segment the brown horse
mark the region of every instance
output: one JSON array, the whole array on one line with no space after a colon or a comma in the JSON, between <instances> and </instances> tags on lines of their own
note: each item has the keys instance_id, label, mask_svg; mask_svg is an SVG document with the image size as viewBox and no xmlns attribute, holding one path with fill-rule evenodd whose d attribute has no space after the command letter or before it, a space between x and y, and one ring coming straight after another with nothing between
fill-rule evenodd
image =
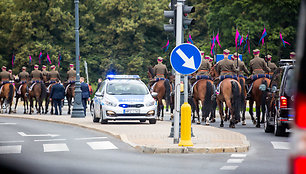
<instances>
[{"instance_id":1,"label":"brown horse","mask_svg":"<svg viewBox=\"0 0 306 174\"><path fill-rule=\"evenodd\" d=\"M242 119L242 125L246 125L245 117L246 107L246 102L247 90L245 84L246 86L246 80L243 76L239 76L238 79L239 82L241 87L241 103Z\"/></svg>"},{"instance_id":2,"label":"brown horse","mask_svg":"<svg viewBox=\"0 0 306 174\"><path fill-rule=\"evenodd\" d=\"M218 96L217 94L216 100L219 108L219 112L221 120L220 128L224 126L224 124L223 101L229 109L231 117L230 123L229 127L234 128L235 128L236 119L237 120L241 119L240 118L240 113L241 93L241 87L238 81L234 79L229 78L225 78L222 82L220 86L220 92ZM216 70L215 67L216 65L211 68L211 69L210 73L212 77L218 77L219 75Z\"/></svg>"},{"instance_id":3,"label":"brown horse","mask_svg":"<svg viewBox=\"0 0 306 174\"><path fill-rule=\"evenodd\" d=\"M160 112L162 112L160 120L162 121L164 116L164 106L162 100L165 99L166 101L166 108L168 109L169 105L170 107L172 106L170 102L171 102L170 94L172 90L172 88L168 79L164 79L166 80L160 80L156 82L155 83L153 86L153 92L156 92L157 94L157 96L155 97L157 100L158 105L157 112L158 120L160 116ZM152 68L150 67L148 67L148 75L150 80L154 77ZM171 107L171 111L173 110Z\"/></svg>"},{"instance_id":4,"label":"brown horse","mask_svg":"<svg viewBox=\"0 0 306 174\"><path fill-rule=\"evenodd\" d=\"M254 124L256 124L256 127L260 128L260 116L262 110L262 114L263 114L261 122L264 123L264 117L266 110L266 104L267 88L269 87L271 80L268 78L262 77L264 78L259 78L254 81L253 82L249 103L249 112L251 116L251 118ZM257 121L254 119L253 114L253 106L255 100L256 106L256 115ZM261 112L260 110L261 108Z\"/></svg>"},{"instance_id":5,"label":"brown horse","mask_svg":"<svg viewBox=\"0 0 306 174\"><path fill-rule=\"evenodd\" d=\"M66 89L65 93L68 103L68 114L70 114L70 112L72 104L72 99L74 98L75 94L75 83L71 83L69 84L64 88Z\"/></svg>"},{"instance_id":6,"label":"brown horse","mask_svg":"<svg viewBox=\"0 0 306 174\"><path fill-rule=\"evenodd\" d=\"M26 82L21 82L19 87L17 88L20 88L20 92L22 92L20 94L16 93L16 98L15 109L14 109L16 113L16 110L18 103L19 98L22 98L24 102L24 114L26 114L29 108L28 107L28 101L27 90L28 86Z\"/></svg>"},{"instance_id":7,"label":"brown horse","mask_svg":"<svg viewBox=\"0 0 306 174\"><path fill-rule=\"evenodd\" d=\"M30 114L32 114L33 110L33 106L34 100L35 98L36 103L36 107L38 103L37 113L39 114L41 113L42 103L44 99L45 99L47 94L46 93L46 88L44 83L39 82L35 82L35 84L33 84L32 90L29 90L30 109L29 115Z\"/></svg>"},{"instance_id":8,"label":"brown horse","mask_svg":"<svg viewBox=\"0 0 306 174\"><path fill-rule=\"evenodd\" d=\"M201 122L199 112L199 101L201 102L202 106L202 121L205 121L207 126L208 124L209 126L209 121L208 117L212 109L212 102L211 98L214 92L213 81L208 79L201 79L197 81L193 88L193 101L195 105L195 109L197 114L197 118L198 118L197 124L200 124ZM192 122L194 122L195 117L193 114L193 117Z\"/></svg>"},{"instance_id":9,"label":"brown horse","mask_svg":"<svg viewBox=\"0 0 306 174\"><path fill-rule=\"evenodd\" d=\"M3 103L7 104L6 105L6 113L11 113L11 107L14 95L15 89L14 85L10 83L6 83L2 85L0 93L0 113L4 113L4 111L2 107L3 107Z\"/></svg>"}]
</instances>

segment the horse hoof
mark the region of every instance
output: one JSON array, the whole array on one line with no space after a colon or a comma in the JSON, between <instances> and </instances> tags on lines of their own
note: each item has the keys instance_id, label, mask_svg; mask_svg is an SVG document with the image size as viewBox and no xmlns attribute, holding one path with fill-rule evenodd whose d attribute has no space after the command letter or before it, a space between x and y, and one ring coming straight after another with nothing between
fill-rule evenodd
<instances>
[{"instance_id":1,"label":"horse hoof","mask_svg":"<svg viewBox=\"0 0 306 174\"><path fill-rule=\"evenodd\" d=\"M200 120L199 122L198 120L197 124L201 124Z\"/></svg>"},{"instance_id":2,"label":"horse hoof","mask_svg":"<svg viewBox=\"0 0 306 174\"><path fill-rule=\"evenodd\" d=\"M258 125L257 123L256 128L260 128L261 127L259 123Z\"/></svg>"},{"instance_id":3,"label":"horse hoof","mask_svg":"<svg viewBox=\"0 0 306 174\"><path fill-rule=\"evenodd\" d=\"M220 124L220 127L224 127L224 125L222 124Z\"/></svg>"},{"instance_id":4,"label":"horse hoof","mask_svg":"<svg viewBox=\"0 0 306 174\"><path fill-rule=\"evenodd\" d=\"M208 122L206 122L206 126L209 126L211 124Z\"/></svg>"},{"instance_id":5,"label":"horse hoof","mask_svg":"<svg viewBox=\"0 0 306 174\"><path fill-rule=\"evenodd\" d=\"M163 121L163 118L161 118L160 121Z\"/></svg>"},{"instance_id":6,"label":"horse hoof","mask_svg":"<svg viewBox=\"0 0 306 174\"><path fill-rule=\"evenodd\" d=\"M260 123L262 124L265 123L264 119L263 121L262 119Z\"/></svg>"},{"instance_id":7,"label":"horse hoof","mask_svg":"<svg viewBox=\"0 0 306 174\"><path fill-rule=\"evenodd\" d=\"M253 119L253 124L256 125L256 121L254 120Z\"/></svg>"},{"instance_id":8,"label":"horse hoof","mask_svg":"<svg viewBox=\"0 0 306 174\"><path fill-rule=\"evenodd\" d=\"M216 122L215 119L211 119L210 121L211 123L215 123Z\"/></svg>"},{"instance_id":9,"label":"horse hoof","mask_svg":"<svg viewBox=\"0 0 306 174\"><path fill-rule=\"evenodd\" d=\"M242 121L242 125L246 125L246 122L244 121Z\"/></svg>"},{"instance_id":10,"label":"horse hoof","mask_svg":"<svg viewBox=\"0 0 306 174\"><path fill-rule=\"evenodd\" d=\"M192 120L192 123L195 123L195 120Z\"/></svg>"}]
</instances>

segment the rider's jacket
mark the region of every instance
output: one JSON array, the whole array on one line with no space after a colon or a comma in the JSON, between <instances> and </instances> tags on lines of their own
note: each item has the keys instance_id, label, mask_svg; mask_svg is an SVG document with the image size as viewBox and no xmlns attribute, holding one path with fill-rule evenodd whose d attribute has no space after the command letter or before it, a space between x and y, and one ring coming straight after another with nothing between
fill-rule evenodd
<instances>
[{"instance_id":1,"label":"rider's jacket","mask_svg":"<svg viewBox=\"0 0 306 174\"><path fill-rule=\"evenodd\" d=\"M43 70L42 73L42 75L47 79L45 80L49 80L50 76L49 71L45 70Z\"/></svg>"},{"instance_id":2,"label":"rider's jacket","mask_svg":"<svg viewBox=\"0 0 306 174\"><path fill-rule=\"evenodd\" d=\"M60 76L58 71L56 71L53 69L52 69L49 74L50 76L50 80L54 80L59 79L60 81Z\"/></svg>"},{"instance_id":3,"label":"rider's jacket","mask_svg":"<svg viewBox=\"0 0 306 174\"><path fill-rule=\"evenodd\" d=\"M273 75L273 73L277 68L277 66L275 65L276 64L270 61L268 61L268 66L271 70L271 72L269 74ZM268 73L268 72L267 71L267 73Z\"/></svg>"},{"instance_id":4,"label":"rider's jacket","mask_svg":"<svg viewBox=\"0 0 306 174\"><path fill-rule=\"evenodd\" d=\"M197 75L207 75L208 77L209 73L209 72L211 68L211 62L210 64L209 60L204 59L203 58L200 66L196 74Z\"/></svg>"},{"instance_id":5,"label":"rider's jacket","mask_svg":"<svg viewBox=\"0 0 306 174\"><path fill-rule=\"evenodd\" d=\"M216 68L218 74L220 74L220 76L229 75L235 75L233 74L237 72L237 70L234 66L234 65L233 61L232 61L228 59L224 59L220 61L219 61L217 65L216 64L217 68L217 70Z\"/></svg>"},{"instance_id":6,"label":"rider's jacket","mask_svg":"<svg viewBox=\"0 0 306 174\"><path fill-rule=\"evenodd\" d=\"M166 65L162 64L163 63L159 63L153 67L153 73L155 74L155 78L161 78L165 77L168 73L168 71Z\"/></svg>"},{"instance_id":7,"label":"rider's jacket","mask_svg":"<svg viewBox=\"0 0 306 174\"><path fill-rule=\"evenodd\" d=\"M6 81L13 80L13 78L12 73L11 75L8 71L4 70L0 73L0 78L2 82Z\"/></svg>"},{"instance_id":8,"label":"rider's jacket","mask_svg":"<svg viewBox=\"0 0 306 174\"><path fill-rule=\"evenodd\" d=\"M72 70L67 71L67 80L70 81L76 81L76 71L71 69Z\"/></svg>"},{"instance_id":9,"label":"rider's jacket","mask_svg":"<svg viewBox=\"0 0 306 174\"><path fill-rule=\"evenodd\" d=\"M30 77L32 81L38 81L43 80L42 72L39 70L34 70L30 73Z\"/></svg>"},{"instance_id":10,"label":"rider's jacket","mask_svg":"<svg viewBox=\"0 0 306 174\"><path fill-rule=\"evenodd\" d=\"M244 75L244 73L249 74L250 74L250 73L246 67L244 62L238 59L238 66L239 64L238 69L239 70L238 75ZM235 59L234 62L234 66L237 67L237 59Z\"/></svg>"},{"instance_id":11,"label":"rider's jacket","mask_svg":"<svg viewBox=\"0 0 306 174\"><path fill-rule=\"evenodd\" d=\"M25 71L21 71L23 72L20 72L18 76L20 81L28 81L29 77L29 73Z\"/></svg>"},{"instance_id":12,"label":"rider's jacket","mask_svg":"<svg viewBox=\"0 0 306 174\"><path fill-rule=\"evenodd\" d=\"M266 61L265 63L264 59L260 58L259 56L255 56L250 62L250 69L253 75L261 74L265 74L265 72L269 72L271 71L269 67L268 68Z\"/></svg>"}]
</instances>

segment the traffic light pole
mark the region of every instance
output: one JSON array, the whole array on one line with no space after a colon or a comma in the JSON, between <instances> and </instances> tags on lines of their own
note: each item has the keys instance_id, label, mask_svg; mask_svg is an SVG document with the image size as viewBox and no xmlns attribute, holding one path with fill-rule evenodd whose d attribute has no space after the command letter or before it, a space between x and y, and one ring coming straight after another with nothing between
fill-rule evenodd
<instances>
[{"instance_id":1,"label":"traffic light pole","mask_svg":"<svg viewBox=\"0 0 306 174\"><path fill-rule=\"evenodd\" d=\"M83 106L82 105L81 97L80 80L80 65L79 59L80 55L79 46L79 10L78 6L79 0L76 0L74 1L75 5L75 35L76 53L76 77L75 90L75 94L74 103L72 111L71 118L76 118L85 117L84 110Z\"/></svg>"},{"instance_id":2,"label":"traffic light pole","mask_svg":"<svg viewBox=\"0 0 306 174\"><path fill-rule=\"evenodd\" d=\"M175 94L174 113L174 144L178 144L179 142L179 129L180 111L180 73L176 72L175 75ZM183 23L183 18L182 20L183 14L183 5L185 0L178 0L176 10L177 8L176 19L176 46L178 46L182 44L183 26L182 21Z\"/></svg>"}]
</instances>

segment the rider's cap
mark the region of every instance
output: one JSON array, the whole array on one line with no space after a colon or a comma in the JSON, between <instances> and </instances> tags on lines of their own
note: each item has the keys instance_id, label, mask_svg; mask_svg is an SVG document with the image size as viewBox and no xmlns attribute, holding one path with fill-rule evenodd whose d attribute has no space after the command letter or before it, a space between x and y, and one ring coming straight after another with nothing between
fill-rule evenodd
<instances>
[{"instance_id":1,"label":"rider's cap","mask_svg":"<svg viewBox=\"0 0 306 174\"><path fill-rule=\"evenodd\" d=\"M46 68L45 64L44 66L43 64L42 68Z\"/></svg>"},{"instance_id":2,"label":"rider's cap","mask_svg":"<svg viewBox=\"0 0 306 174\"><path fill-rule=\"evenodd\" d=\"M163 61L163 58L162 57L158 57L157 60L159 61Z\"/></svg>"},{"instance_id":3,"label":"rider's cap","mask_svg":"<svg viewBox=\"0 0 306 174\"><path fill-rule=\"evenodd\" d=\"M6 67L4 66L2 66L2 69L6 69Z\"/></svg>"},{"instance_id":4,"label":"rider's cap","mask_svg":"<svg viewBox=\"0 0 306 174\"><path fill-rule=\"evenodd\" d=\"M237 58L237 52L235 52L232 57L235 58Z\"/></svg>"},{"instance_id":5,"label":"rider's cap","mask_svg":"<svg viewBox=\"0 0 306 174\"><path fill-rule=\"evenodd\" d=\"M253 49L253 54L255 55L260 53L260 50L259 49L255 49L254 51Z\"/></svg>"},{"instance_id":6,"label":"rider's cap","mask_svg":"<svg viewBox=\"0 0 306 174\"><path fill-rule=\"evenodd\" d=\"M55 69L55 65L53 65L52 64L51 69Z\"/></svg>"},{"instance_id":7,"label":"rider's cap","mask_svg":"<svg viewBox=\"0 0 306 174\"><path fill-rule=\"evenodd\" d=\"M22 70L26 70L26 67L22 67Z\"/></svg>"},{"instance_id":8,"label":"rider's cap","mask_svg":"<svg viewBox=\"0 0 306 174\"><path fill-rule=\"evenodd\" d=\"M226 49L224 51L223 49L223 54L228 55L230 52L230 50Z\"/></svg>"},{"instance_id":9,"label":"rider's cap","mask_svg":"<svg viewBox=\"0 0 306 174\"><path fill-rule=\"evenodd\" d=\"M210 58L211 57L207 55L206 57L205 55L205 59L209 60Z\"/></svg>"},{"instance_id":10,"label":"rider's cap","mask_svg":"<svg viewBox=\"0 0 306 174\"><path fill-rule=\"evenodd\" d=\"M271 60L272 56L271 55L267 55L267 59L270 60Z\"/></svg>"},{"instance_id":11,"label":"rider's cap","mask_svg":"<svg viewBox=\"0 0 306 174\"><path fill-rule=\"evenodd\" d=\"M290 52L290 56L295 56L297 54L294 52Z\"/></svg>"},{"instance_id":12,"label":"rider's cap","mask_svg":"<svg viewBox=\"0 0 306 174\"><path fill-rule=\"evenodd\" d=\"M40 66L36 64L35 66L34 64L34 68L38 68Z\"/></svg>"},{"instance_id":13,"label":"rider's cap","mask_svg":"<svg viewBox=\"0 0 306 174\"><path fill-rule=\"evenodd\" d=\"M213 57L210 57L209 61L212 62L213 61Z\"/></svg>"},{"instance_id":14,"label":"rider's cap","mask_svg":"<svg viewBox=\"0 0 306 174\"><path fill-rule=\"evenodd\" d=\"M74 64L71 64L68 66L73 67L74 67Z\"/></svg>"},{"instance_id":15,"label":"rider's cap","mask_svg":"<svg viewBox=\"0 0 306 174\"><path fill-rule=\"evenodd\" d=\"M200 51L200 54L203 55L204 55L204 51Z\"/></svg>"},{"instance_id":16,"label":"rider's cap","mask_svg":"<svg viewBox=\"0 0 306 174\"><path fill-rule=\"evenodd\" d=\"M8 72L12 73L12 70L10 69L9 68Z\"/></svg>"}]
</instances>

